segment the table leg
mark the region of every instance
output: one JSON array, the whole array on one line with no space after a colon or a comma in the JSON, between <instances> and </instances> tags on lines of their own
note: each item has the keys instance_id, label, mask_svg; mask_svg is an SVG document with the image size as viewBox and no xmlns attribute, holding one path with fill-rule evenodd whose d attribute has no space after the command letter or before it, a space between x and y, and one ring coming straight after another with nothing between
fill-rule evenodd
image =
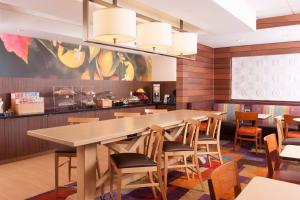
<instances>
[{"instance_id":1,"label":"table leg","mask_svg":"<svg viewBox=\"0 0 300 200\"><path fill-rule=\"evenodd\" d=\"M94 200L96 195L96 157L97 147L96 149L97 144L90 144L83 146L77 147L77 171L78 175L77 186L77 198L80 200Z\"/></svg>"}]
</instances>

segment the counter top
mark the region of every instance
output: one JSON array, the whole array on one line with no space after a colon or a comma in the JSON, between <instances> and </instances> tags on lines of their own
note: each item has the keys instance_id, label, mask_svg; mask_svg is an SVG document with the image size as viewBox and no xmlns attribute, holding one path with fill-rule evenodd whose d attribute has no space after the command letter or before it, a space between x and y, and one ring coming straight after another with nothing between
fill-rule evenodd
<instances>
[{"instance_id":1,"label":"counter top","mask_svg":"<svg viewBox=\"0 0 300 200\"><path fill-rule=\"evenodd\" d=\"M119 106L115 106L106 108L97 107L85 108L77 108L66 110L68 109L62 110L47 110L43 113L32 114L26 115L18 115L8 116L0 115L0 119L5 119L22 118L27 117L42 116L49 115L64 114L69 113L88 112L102 110L114 109L131 108L135 107L152 106L163 105L176 106L176 104L172 104L154 103L138 103L136 104L131 104Z\"/></svg>"}]
</instances>

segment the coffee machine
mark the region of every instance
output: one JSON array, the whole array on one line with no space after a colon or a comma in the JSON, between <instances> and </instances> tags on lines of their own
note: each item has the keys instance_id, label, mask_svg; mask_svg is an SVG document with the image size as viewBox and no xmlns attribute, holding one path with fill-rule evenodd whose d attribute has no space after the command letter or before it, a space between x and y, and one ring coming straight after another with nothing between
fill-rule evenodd
<instances>
[{"instance_id":1,"label":"coffee machine","mask_svg":"<svg viewBox=\"0 0 300 200\"><path fill-rule=\"evenodd\" d=\"M160 102L160 84L153 84L153 102Z\"/></svg>"}]
</instances>

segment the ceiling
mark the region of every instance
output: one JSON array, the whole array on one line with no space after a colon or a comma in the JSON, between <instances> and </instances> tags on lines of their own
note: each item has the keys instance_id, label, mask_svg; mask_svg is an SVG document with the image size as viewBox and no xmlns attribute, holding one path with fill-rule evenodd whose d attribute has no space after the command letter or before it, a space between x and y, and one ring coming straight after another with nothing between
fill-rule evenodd
<instances>
[{"instance_id":1,"label":"ceiling","mask_svg":"<svg viewBox=\"0 0 300 200\"><path fill-rule=\"evenodd\" d=\"M248 0L249 4L256 10L257 18L264 18L278 16L289 15L293 14L300 13L300 1L298 0Z\"/></svg>"},{"instance_id":2,"label":"ceiling","mask_svg":"<svg viewBox=\"0 0 300 200\"><path fill-rule=\"evenodd\" d=\"M300 25L256 30L255 23L257 18L262 18L287 15L300 13L300 0L184 0L117 0L120 6L129 8L158 20L163 20L177 27L179 19L184 19L184 29L198 33L198 42L215 48L221 47L247 45L291 41L295 41L300 40ZM82 37L82 0L0 0L0 32L8 32L49 39L55 39L70 42L80 42ZM99 8L98 6L91 6L92 10Z\"/></svg>"}]
</instances>

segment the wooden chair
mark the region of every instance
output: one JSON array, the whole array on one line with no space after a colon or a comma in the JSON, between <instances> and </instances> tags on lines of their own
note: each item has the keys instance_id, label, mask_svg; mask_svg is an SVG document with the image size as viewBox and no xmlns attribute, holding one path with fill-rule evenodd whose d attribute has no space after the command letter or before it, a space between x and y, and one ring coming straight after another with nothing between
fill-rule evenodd
<instances>
[{"instance_id":1,"label":"wooden chair","mask_svg":"<svg viewBox=\"0 0 300 200\"><path fill-rule=\"evenodd\" d=\"M197 155L197 147L195 144L196 138L198 138L199 132L199 121L197 120L192 119L189 119L185 120L185 129L184 134L182 140L182 142L174 141L165 141L163 146L164 166L164 180L165 186L167 189L168 169L180 168L184 168L187 176L188 181L190 179L188 171L191 170L192 172L197 174L200 181L202 185L204 191L204 187L201 172L200 172L198 160ZM182 157L183 159L183 163L176 163L172 165L169 164L169 158L171 157L175 158ZM190 157L192 158L192 162L190 165L187 160L189 156Z\"/></svg>"},{"instance_id":2,"label":"wooden chair","mask_svg":"<svg viewBox=\"0 0 300 200\"><path fill-rule=\"evenodd\" d=\"M71 181L71 169L73 168L77 168L74 166L72 166L72 158L76 157L76 148L66 146L64 147L58 148L55 152L55 189L57 189L59 184L59 168L64 165L67 164L68 164L68 180ZM86 118L74 117L70 117L68 118L68 122L70 125L72 124L87 123L92 122L99 121L99 118ZM67 158L67 161L60 164L59 161L60 158ZM97 170L99 177L100 175L100 167L101 166L97 165Z\"/></svg>"},{"instance_id":3,"label":"wooden chair","mask_svg":"<svg viewBox=\"0 0 300 200\"><path fill-rule=\"evenodd\" d=\"M300 175L299 173L286 170L280 170L280 161L279 150L275 134L271 134L263 138L265 139L264 140L266 149L266 159L267 163L268 171L267 177L270 178L274 179L293 183L300 184Z\"/></svg>"},{"instance_id":4,"label":"wooden chair","mask_svg":"<svg viewBox=\"0 0 300 200\"><path fill-rule=\"evenodd\" d=\"M300 138L285 138L285 136L282 124L282 120L280 119L275 118L276 125L277 129L278 147L280 152L283 150L283 146L286 145L295 145L300 146Z\"/></svg>"},{"instance_id":5,"label":"wooden chair","mask_svg":"<svg viewBox=\"0 0 300 200\"><path fill-rule=\"evenodd\" d=\"M285 133L285 138L300 138L300 131L289 131L289 127L292 125L294 125L299 126L300 124L292 119L296 118L300 118L300 116L292 115L284 115Z\"/></svg>"},{"instance_id":6,"label":"wooden chair","mask_svg":"<svg viewBox=\"0 0 300 200\"><path fill-rule=\"evenodd\" d=\"M166 109L145 109L145 113L148 114L162 113L166 113L169 111Z\"/></svg>"},{"instance_id":7,"label":"wooden chair","mask_svg":"<svg viewBox=\"0 0 300 200\"><path fill-rule=\"evenodd\" d=\"M261 147L262 143L262 129L258 127L258 113L252 112L240 112L236 111L235 113L236 117L236 129L234 143L234 150L235 150L237 143L239 139L241 144L242 141L250 141L255 142L256 152L257 154L258 146L258 139ZM247 124L244 122L251 122L251 124Z\"/></svg>"},{"instance_id":8,"label":"wooden chair","mask_svg":"<svg viewBox=\"0 0 300 200\"><path fill-rule=\"evenodd\" d=\"M142 114L135 112L115 112L114 114L115 118L132 117L138 117Z\"/></svg>"},{"instance_id":9,"label":"wooden chair","mask_svg":"<svg viewBox=\"0 0 300 200\"><path fill-rule=\"evenodd\" d=\"M221 164L223 164L223 161L221 153L220 140L220 133L222 120L222 116L220 115L215 115L211 114L213 115L208 115L207 127L206 132L205 134L200 134L198 139L196 142L197 147L205 146L206 147L206 151L205 152L201 151L198 151L198 155L207 155L209 161L210 167L211 165L211 157L216 158L220 161ZM216 145L217 149L217 151L210 151L210 146L212 145ZM219 157L215 157L216 154Z\"/></svg>"},{"instance_id":10,"label":"wooden chair","mask_svg":"<svg viewBox=\"0 0 300 200\"><path fill-rule=\"evenodd\" d=\"M130 188L151 187L154 197L157 198L156 188L161 191L162 199L166 200L166 194L164 186L162 179L161 166L161 159L162 151L164 136L164 129L153 124L150 128L150 133L147 139L147 144L145 154L133 153L120 153L111 155L110 177L110 192L112 196L113 194L114 172L116 172L117 178L117 200L121 200L121 190L125 188ZM148 183L140 183L122 185L122 178L123 174L134 174L137 173L147 173L149 181ZM157 176L153 176L155 172ZM157 178L157 182L153 181Z\"/></svg>"},{"instance_id":11,"label":"wooden chair","mask_svg":"<svg viewBox=\"0 0 300 200\"><path fill-rule=\"evenodd\" d=\"M241 190L241 186L238 173L236 161L232 160L232 161L226 163L220 166L214 170L211 174L209 180L208 178L208 183L210 194L210 199L212 200L216 200L227 199L228 193L230 190L234 189L234 194L236 198L240 194Z\"/></svg>"}]
</instances>

